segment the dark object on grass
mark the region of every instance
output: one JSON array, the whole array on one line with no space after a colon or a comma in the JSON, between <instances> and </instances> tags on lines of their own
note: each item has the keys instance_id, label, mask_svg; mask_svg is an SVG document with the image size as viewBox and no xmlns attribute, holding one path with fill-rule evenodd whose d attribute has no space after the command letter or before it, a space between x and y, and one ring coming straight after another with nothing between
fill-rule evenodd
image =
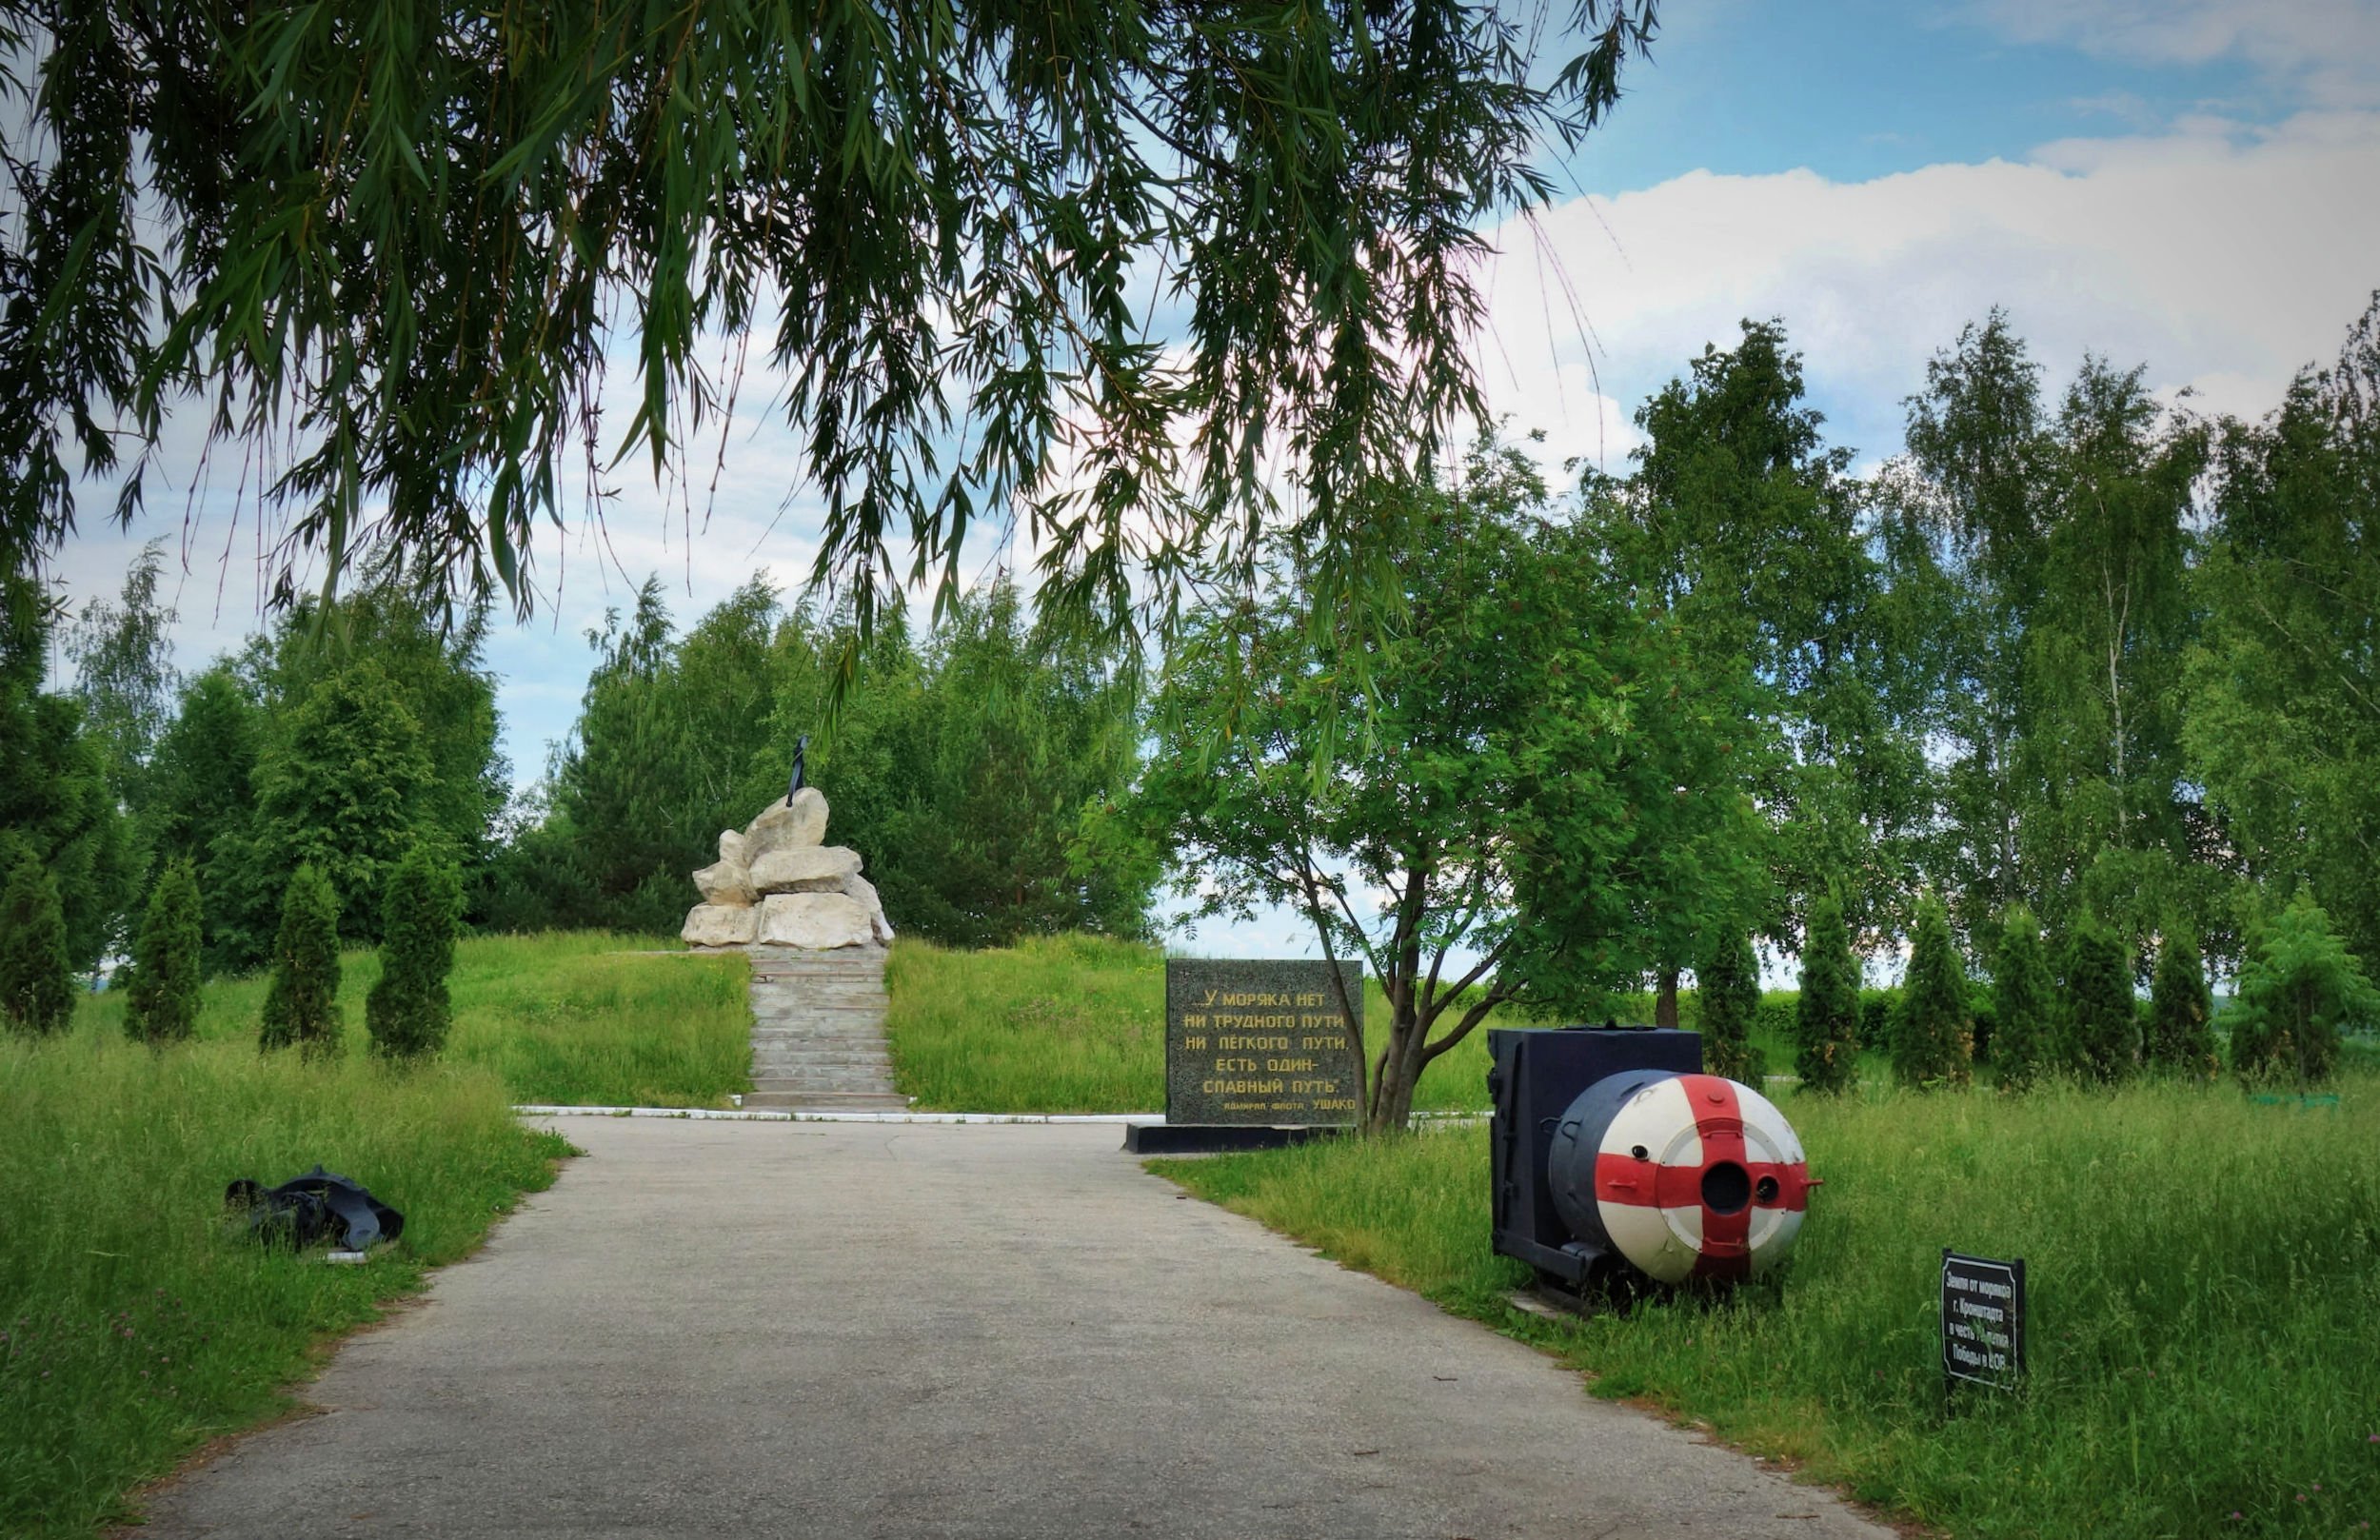
<instances>
[{"instance_id":1,"label":"dark object on grass","mask_svg":"<svg viewBox=\"0 0 2380 1540\"><path fill-rule=\"evenodd\" d=\"M326 1172L319 1164L313 1170L269 1190L248 1178L232 1181L226 1190L225 1202L235 1222L244 1224L248 1236L268 1244L285 1244L298 1250L327 1240L346 1250L362 1251L382 1240L394 1240L402 1234L405 1218L349 1177Z\"/></svg>"},{"instance_id":2,"label":"dark object on grass","mask_svg":"<svg viewBox=\"0 0 2380 1540\"><path fill-rule=\"evenodd\" d=\"M786 804L789 808L793 797L804 786L806 748L809 739L807 734L798 736L796 750L793 760L786 800Z\"/></svg>"}]
</instances>

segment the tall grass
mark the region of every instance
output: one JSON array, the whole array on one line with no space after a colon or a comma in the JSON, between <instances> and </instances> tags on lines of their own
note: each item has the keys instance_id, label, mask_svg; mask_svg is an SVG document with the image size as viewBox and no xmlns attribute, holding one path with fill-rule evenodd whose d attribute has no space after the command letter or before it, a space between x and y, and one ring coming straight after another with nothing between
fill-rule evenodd
<instances>
[{"instance_id":1,"label":"tall grass","mask_svg":"<svg viewBox=\"0 0 2380 1540\"><path fill-rule=\"evenodd\" d=\"M127 1515L122 1495L210 1438L271 1413L324 1335L373 1318L377 1303L419 1287L426 1269L466 1254L523 1191L545 1186L565 1143L521 1128L508 1110L513 1092L491 1071L449 1060L407 1073L351 1053L338 1062L305 1064L293 1052L266 1056L233 1036L156 1052L87 1027L46 1044L0 1038L0 1535L74 1536ZM406 1215L402 1238L362 1266L327 1266L317 1258L264 1250L221 1229L224 1186L242 1175L276 1184L319 1162L357 1179Z\"/></svg>"},{"instance_id":2,"label":"tall grass","mask_svg":"<svg viewBox=\"0 0 2380 1540\"><path fill-rule=\"evenodd\" d=\"M1516 1316L1502 1299L1527 1271L1489 1253L1486 1129L1474 1126L1386 1142L1338 1141L1283 1152L1154 1164L1182 1185L1461 1312L1543 1343L1593 1375L1596 1394L1649 1400L1753 1451L1803 1462L1813 1475L1961 1537L2078 1536L2364 1535L2380 1521L2380 1076L2356 1073L2342 1082L2336 1108L2258 1105L2233 1090L2149 1083L2115 1092L2055 1089L2019 1100L1986 1092L1927 1096L1873 1089L1836 1102L1794 1096L1785 1103L1824 1182L1783 1280L1716 1303L1682 1297L1559 1326ZM2021 1398L1967 1397L1947 1416L1938 1369L1937 1257L1941 1247L2028 1259L2032 1387Z\"/></svg>"},{"instance_id":3,"label":"tall grass","mask_svg":"<svg viewBox=\"0 0 2380 1540\"><path fill-rule=\"evenodd\" d=\"M887 965L888 1032L899 1085L924 1109L997 1113L1155 1113L1164 1109L1164 957L1160 948L1081 935L1027 938L1009 948L965 953L905 938L894 943ZM1487 1107L1484 1025L1425 1069L1415 1105L1424 1111L1481 1111ZM1367 1038L1376 1054L1387 1032L1388 1007L1376 980L1366 979Z\"/></svg>"},{"instance_id":4,"label":"tall grass","mask_svg":"<svg viewBox=\"0 0 2380 1540\"><path fill-rule=\"evenodd\" d=\"M574 1104L718 1107L749 1085L749 1023L746 966L739 957L653 956L649 939L582 932L467 938L459 942L450 985L455 1022L441 1059L449 1065L485 1066L501 1078L518 1101ZM208 982L196 1031L200 1041L254 1041L268 980L262 976ZM364 1000L380 969L376 956L367 949L344 954L339 999L345 1055L359 1057L369 1048L363 1025ZM86 997L76 1016L77 1033L112 1038L122 1036L124 991Z\"/></svg>"}]
</instances>

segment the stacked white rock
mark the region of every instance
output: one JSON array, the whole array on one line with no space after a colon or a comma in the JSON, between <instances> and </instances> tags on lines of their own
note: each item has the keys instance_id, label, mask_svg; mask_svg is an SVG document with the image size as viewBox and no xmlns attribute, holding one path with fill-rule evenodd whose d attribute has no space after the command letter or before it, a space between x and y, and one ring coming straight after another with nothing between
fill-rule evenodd
<instances>
[{"instance_id":1,"label":"stacked white rock","mask_svg":"<svg viewBox=\"0 0 2380 1540\"><path fill-rule=\"evenodd\" d=\"M783 945L818 950L888 944L893 935L875 887L861 876L862 858L849 848L823 844L829 808L819 789L806 786L788 799L776 800L744 830L721 833L718 862L691 874L704 900L689 910L681 938L694 947Z\"/></svg>"}]
</instances>

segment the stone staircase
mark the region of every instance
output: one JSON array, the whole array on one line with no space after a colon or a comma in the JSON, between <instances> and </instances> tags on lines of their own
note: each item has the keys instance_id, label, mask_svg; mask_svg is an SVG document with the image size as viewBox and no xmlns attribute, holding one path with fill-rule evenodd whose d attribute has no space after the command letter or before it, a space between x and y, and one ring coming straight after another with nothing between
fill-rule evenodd
<instances>
[{"instance_id":1,"label":"stone staircase","mask_svg":"<svg viewBox=\"0 0 2380 1540\"><path fill-rule=\"evenodd\" d=\"M896 1093L883 1025L888 997L883 985L884 948L873 946L816 950L771 946L749 947L753 1091L744 1097L744 1108L799 1111L905 1111L906 1099Z\"/></svg>"}]
</instances>

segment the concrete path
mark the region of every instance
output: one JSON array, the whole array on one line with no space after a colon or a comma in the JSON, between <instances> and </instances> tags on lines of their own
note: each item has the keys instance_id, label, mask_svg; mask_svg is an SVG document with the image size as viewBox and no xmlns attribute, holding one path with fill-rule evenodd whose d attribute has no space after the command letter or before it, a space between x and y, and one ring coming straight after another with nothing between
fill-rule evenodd
<instances>
[{"instance_id":1,"label":"concrete path","mask_svg":"<svg viewBox=\"0 0 2380 1540\"><path fill-rule=\"evenodd\" d=\"M499 1230L481 1256L442 1273L424 1306L349 1342L309 1393L324 1411L262 1432L154 1497L145 1537L429 1536L1168 1537L1479 1540L1500 1537L1890 1540L1832 1499L1629 1411L1594 1400L1546 1357L1366 1276L1339 1268L1140 1171L1108 1127L883 1126L569 1119L564 1131L590 1154Z\"/></svg>"}]
</instances>

